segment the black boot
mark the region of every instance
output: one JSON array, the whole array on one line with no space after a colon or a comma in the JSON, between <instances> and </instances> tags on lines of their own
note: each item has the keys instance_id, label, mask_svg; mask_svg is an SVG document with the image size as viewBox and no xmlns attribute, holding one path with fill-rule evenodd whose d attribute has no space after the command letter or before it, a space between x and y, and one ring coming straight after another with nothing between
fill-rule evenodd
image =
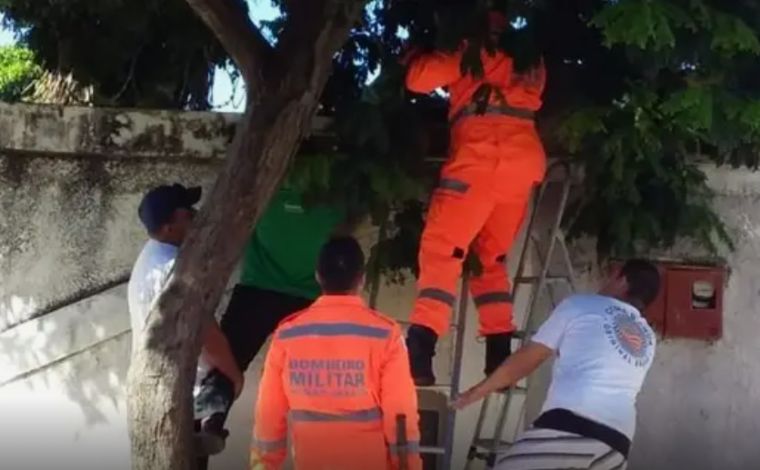
<instances>
[{"instance_id":1,"label":"black boot","mask_svg":"<svg viewBox=\"0 0 760 470\"><path fill-rule=\"evenodd\" d=\"M435 384L435 378L432 366L432 362L438 337L434 331L427 327L419 325L411 325L408 330L406 341L410 362L411 373L416 386L429 386Z\"/></svg>"},{"instance_id":2,"label":"black boot","mask_svg":"<svg viewBox=\"0 0 760 470\"><path fill-rule=\"evenodd\" d=\"M504 362L511 353L511 345L512 333L500 333L502 334L486 335L486 344L485 375L488 376Z\"/></svg>"}]
</instances>

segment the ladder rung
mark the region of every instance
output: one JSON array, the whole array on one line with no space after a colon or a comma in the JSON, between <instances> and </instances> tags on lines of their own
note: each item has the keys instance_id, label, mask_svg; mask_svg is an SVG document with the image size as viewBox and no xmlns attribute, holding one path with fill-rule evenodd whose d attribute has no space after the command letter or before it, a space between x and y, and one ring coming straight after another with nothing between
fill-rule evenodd
<instances>
[{"instance_id":1,"label":"ladder rung","mask_svg":"<svg viewBox=\"0 0 760 470\"><path fill-rule=\"evenodd\" d=\"M540 276L521 276L514 279L514 284L537 284L539 280ZM546 282L550 283L565 282L570 283L570 277L566 275L548 275L544 278Z\"/></svg>"},{"instance_id":2,"label":"ladder rung","mask_svg":"<svg viewBox=\"0 0 760 470\"><path fill-rule=\"evenodd\" d=\"M527 337L527 333L526 331L518 330L519 331L514 331L512 334L512 339L515 340L523 340Z\"/></svg>"},{"instance_id":3,"label":"ladder rung","mask_svg":"<svg viewBox=\"0 0 760 470\"><path fill-rule=\"evenodd\" d=\"M490 452L491 449L493 449L494 439L490 438L483 438L474 440L474 445L476 448L485 450L489 451L488 453L483 452L483 454L488 455ZM512 445L512 443L504 440L500 440L497 445L496 450L497 452L509 449ZM481 453L479 451L476 455Z\"/></svg>"},{"instance_id":4,"label":"ladder rung","mask_svg":"<svg viewBox=\"0 0 760 470\"><path fill-rule=\"evenodd\" d=\"M442 455L446 453L446 449L444 447L430 446L423 446L419 447L419 453L422 454L437 454Z\"/></svg>"},{"instance_id":5,"label":"ladder rung","mask_svg":"<svg viewBox=\"0 0 760 470\"><path fill-rule=\"evenodd\" d=\"M451 389L451 384L432 384L434 385L424 386L416 386L416 389L421 390L439 391L442 392L450 393Z\"/></svg>"},{"instance_id":6,"label":"ladder rung","mask_svg":"<svg viewBox=\"0 0 760 470\"><path fill-rule=\"evenodd\" d=\"M450 393L451 391L451 384L434 384L427 386L416 386L416 390L422 390L437 391L441 392ZM497 394L504 395L511 390L513 394L518 393L527 393L528 389L522 386L514 386L509 389L505 390L499 390L492 393Z\"/></svg>"},{"instance_id":7,"label":"ladder rung","mask_svg":"<svg viewBox=\"0 0 760 470\"><path fill-rule=\"evenodd\" d=\"M498 390L492 393L494 394L501 395L505 395L511 390L512 394L520 394L527 393L528 389L526 387L520 386L514 386L510 388L505 390Z\"/></svg>"}]
</instances>

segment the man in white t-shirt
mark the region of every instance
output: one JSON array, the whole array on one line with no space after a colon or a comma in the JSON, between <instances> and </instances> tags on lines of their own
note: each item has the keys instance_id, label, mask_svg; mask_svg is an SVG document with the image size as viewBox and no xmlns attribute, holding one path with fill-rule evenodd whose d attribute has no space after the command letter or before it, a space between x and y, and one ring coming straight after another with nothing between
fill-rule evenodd
<instances>
[{"instance_id":1,"label":"man in white t-shirt","mask_svg":"<svg viewBox=\"0 0 760 470\"><path fill-rule=\"evenodd\" d=\"M505 453L496 457L495 468L501 470L565 469L619 470L625 468L636 425L636 399L654 357L656 340L655 335L641 313L656 297L660 287L660 278L657 268L647 261L630 260L610 279L596 295L573 295L564 300L554 311L529 342L507 360L486 379L457 398L452 406L461 408L481 399L490 393L513 385L537 369L544 361L556 354L551 383L541 414Z\"/></svg>"},{"instance_id":2,"label":"man in white t-shirt","mask_svg":"<svg viewBox=\"0 0 760 470\"><path fill-rule=\"evenodd\" d=\"M139 205L138 214L150 238L144 246L133 267L128 286L128 303L132 332L132 351L136 349L138 341L154 303L163 289L172 271L175 259L190 227L195 213L194 205L199 202L201 195L201 187L187 188L178 184L170 186L161 186L153 189L146 194ZM243 388L243 375L237 366L226 338L215 321L208 321L204 328L198 376L208 367L214 367L227 376L234 384L236 397ZM203 423L199 419L196 423L201 454L215 454L223 449L225 436L207 432Z\"/></svg>"}]
</instances>

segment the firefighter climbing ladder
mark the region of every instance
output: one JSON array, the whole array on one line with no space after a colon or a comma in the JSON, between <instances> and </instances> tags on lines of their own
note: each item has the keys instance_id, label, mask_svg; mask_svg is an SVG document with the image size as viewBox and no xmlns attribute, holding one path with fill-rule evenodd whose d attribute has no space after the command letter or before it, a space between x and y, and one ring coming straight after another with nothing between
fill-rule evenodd
<instances>
[{"instance_id":1,"label":"firefighter climbing ladder","mask_svg":"<svg viewBox=\"0 0 760 470\"><path fill-rule=\"evenodd\" d=\"M535 328L536 314L543 289L547 288L552 307L559 302L555 289L557 283L565 283L572 293L575 289L574 276L569 254L560 225L564 215L572 183L572 168L567 162L556 162L548 168L545 180L536 190L532 202L529 219L513 285L513 298L517 299L522 286L531 286L526 313L522 319L522 324L514 336L515 340L522 342L529 338ZM492 466L496 453L509 447L511 442L503 437L510 412L517 408L518 418L513 434L517 432L524 418L524 400L528 387L513 387L506 391L494 394L483 400L472 442L468 451L465 470L469 469L475 460L485 460L488 467ZM451 383L419 388L436 390L454 398L460 391L460 383L464 350L464 334L468 301L467 277L463 276L455 320L451 327L454 333L454 343L451 372ZM446 417L443 441L440 446L419 448L421 454L435 454L440 456L437 467L446 470L451 470L456 420L456 410L449 409ZM559 201L547 216L551 223L546 250L542 252L537 222L548 188L553 185L560 185ZM532 245L538 267L538 275L526 275L529 254ZM379 288L379 276L374 277L370 295L370 305L375 306ZM558 247L565 273L558 273L551 269ZM485 422L488 415L497 417L490 436L486 436ZM517 395L523 395L522 404L513 404ZM564 170L564 177L553 177L559 169ZM495 415L488 412L495 403L498 407ZM380 228L381 241L386 236L385 227Z\"/></svg>"}]
</instances>

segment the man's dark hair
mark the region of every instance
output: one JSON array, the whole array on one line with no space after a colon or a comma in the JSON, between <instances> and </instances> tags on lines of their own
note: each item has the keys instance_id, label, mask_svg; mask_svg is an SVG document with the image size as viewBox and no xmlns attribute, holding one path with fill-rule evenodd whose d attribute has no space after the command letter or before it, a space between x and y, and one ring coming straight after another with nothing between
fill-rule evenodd
<instances>
[{"instance_id":1,"label":"man's dark hair","mask_svg":"<svg viewBox=\"0 0 760 470\"><path fill-rule=\"evenodd\" d=\"M317 270L322 284L322 289L325 294L343 294L351 292L364 272L365 260L363 252L358 242L351 236L340 236L331 238L322 248L318 260Z\"/></svg>"},{"instance_id":2,"label":"man's dark hair","mask_svg":"<svg viewBox=\"0 0 760 470\"><path fill-rule=\"evenodd\" d=\"M637 308L643 309L649 306L655 300L660 288L660 275L656 266L648 261L640 259L633 259L627 261L623 266L619 274L627 279L628 289L627 296L629 300L634 303Z\"/></svg>"}]
</instances>

